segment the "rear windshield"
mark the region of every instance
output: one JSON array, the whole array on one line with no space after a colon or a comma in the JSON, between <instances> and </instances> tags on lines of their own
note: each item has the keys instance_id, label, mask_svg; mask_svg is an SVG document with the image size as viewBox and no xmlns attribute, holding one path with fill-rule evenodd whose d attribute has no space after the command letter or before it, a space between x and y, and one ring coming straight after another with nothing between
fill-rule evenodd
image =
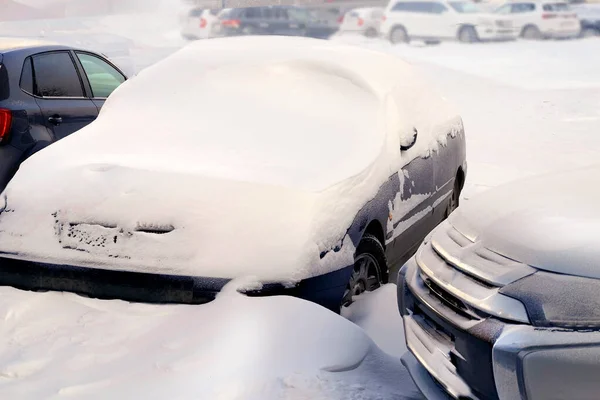
<instances>
[{"instance_id":1,"label":"rear windshield","mask_svg":"<svg viewBox=\"0 0 600 400\"><path fill-rule=\"evenodd\" d=\"M554 12L569 11L570 9L567 3L549 3L543 5L543 10L545 11Z\"/></svg>"}]
</instances>

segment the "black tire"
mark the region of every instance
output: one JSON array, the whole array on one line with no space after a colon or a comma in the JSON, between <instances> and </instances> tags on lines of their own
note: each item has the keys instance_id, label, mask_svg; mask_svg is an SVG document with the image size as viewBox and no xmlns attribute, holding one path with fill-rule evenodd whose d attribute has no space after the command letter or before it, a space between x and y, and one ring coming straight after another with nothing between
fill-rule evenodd
<instances>
[{"instance_id":1,"label":"black tire","mask_svg":"<svg viewBox=\"0 0 600 400\"><path fill-rule=\"evenodd\" d=\"M453 190L450 196L445 214L445 218L448 218L450 214L458 208L460 204L460 196L462 188L462 183L460 174L457 174L456 178L455 178Z\"/></svg>"},{"instance_id":2,"label":"black tire","mask_svg":"<svg viewBox=\"0 0 600 400\"><path fill-rule=\"evenodd\" d=\"M537 26L533 25L529 25L525 27L524 27L521 33L521 37L524 39L529 40L541 40L542 36L541 32Z\"/></svg>"},{"instance_id":3,"label":"black tire","mask_svg":"<svg viewBox=\"0 0 600 400\"><path fill-rule=\"evenodd\" d=\"M600 35L600 30L597 30L593 28L584 28L581 33L581 37L586 38L595 37L599 37Z\"/></svg>"},{"instance_id":4,"label":"black tire","mask_svg":"<svg viewBox=\"0 0 600 400\"><path fill-rule=\"evenodd\" d=\"M369 28L365 33L365 36L369 38L375 38L377 35L377 30L373 28Z\"/></svg>"},{"instance_id":5,"label":"black tire","mask_svg":"<svg viewBox=\"0 0 600 400\"><path fill-rule=\"evenodd\" d=\"M409 43L410 39L407 32L405 28L401 26L395 26L390 32L389 38L391 43L393 44L404 43Z\"/></svg>"},{"instance_id":6,"label":"black tire","mask_svg":"<svg viewBox=\"0 0 600 400\"><path fill-rule=\"evenodd\" d=\"M352 302L352 298L366 291L372 291L380 287L383 283L387 282L388 272L387 262L383 246L375 236L367 233L363 237L356 250L354 269L349 281L342 300L342 306L349 306Z\"/></svg>"},{"instance_id":7,"label":"black tire","mask_svg":"<svg viewBox=\"0 0 600 400\"><path fill-rule=\"evenodd\" d=\"M257 32L257 30L252 26L245 26L241 31L242 35L255 35Z\"/></svg>"},{"instance_id":8,"label":"black tire","mask_svg":"<svg viewBox=\"0 0 600 400\"><path fill-rule=\"evenodd\" d=\"M464 26L459 29L458 34L458 40L463 43L471 43L478 42L479 40L478 35L474 27L470 26Z\"/></svg>"}]
</instances>

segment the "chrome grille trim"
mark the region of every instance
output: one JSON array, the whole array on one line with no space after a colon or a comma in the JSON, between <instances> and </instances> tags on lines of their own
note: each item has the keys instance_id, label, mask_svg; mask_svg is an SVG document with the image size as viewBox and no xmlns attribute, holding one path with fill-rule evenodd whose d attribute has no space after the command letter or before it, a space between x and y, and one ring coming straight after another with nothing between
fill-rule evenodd
<instances>
[{"instance_id":1,"label":"chrome grille trim","mask_svg":"<svg viewBox=\"0 0 600 400\"><path fill-rule=\"evenodd\" d=\"M462 235L447 222L443 222L434 232L431 238L432 247L448 264L464 273L484 282L492 286L501 287L534 273L535 269L525 264L510 259L485 248L481 242L473 242Z\"/></svg>"},{"instance_id":2,"label":"chrome grille trim","mask_svg":"<svg viewBox=\"0 0 600 400\"><path fill-rule=\"evenodd\" d=\"M500 294L498 287L484 285L446 262L433 248L431 242L425 242L417 252L416 259L420 272L430 279L440 288L469 306L486 314L507 320L523 323L529 323L529 319L524 305L519 301L513 298ZM424 285L422 274L417 274L416 278Z\"/></svg>"}]
</instances>

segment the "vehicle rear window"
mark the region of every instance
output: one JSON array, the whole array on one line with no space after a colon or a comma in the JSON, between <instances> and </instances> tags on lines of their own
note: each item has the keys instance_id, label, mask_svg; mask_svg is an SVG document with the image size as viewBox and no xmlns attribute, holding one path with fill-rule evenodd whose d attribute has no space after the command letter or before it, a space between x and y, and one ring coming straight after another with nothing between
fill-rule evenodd
<instances>
[{"instance_id":1,"label":"vehicle rear window","mask_svg":"<svg viewBox=\"0 0 600 400\"><path fill-rule=\"evenodd\" d=\"M20 80L20 85L21 89L28 93L32 94L34 93L33 76L32 61L29 56L25 61L23 67Z\"/></svg>"},{"instance_id":2,"label":"vehicle rear window","mask_svg":"<svg viewBox=\"0 0 600 400\"><path fill-rule=\"evenodd\" d=\"M191 17L199 17L202 15L203 11L203 9L201 8L195 8L191 10L190 9L188 16Z\"/></svg>"},{"instance_id":3,"label":"vehicle rear window","mask_svg":"<svg viewBox=\"0 0 600 400\"><path fill-rule=\"evenodd\" d=\"M415 2L399 2L393 7L391 11L402 12L428 13L441 13L447 10L445 6L439 3L435 2L430 2L419 1Z\"/></svg>"},{"instance_id":4,"label":"vehicle rear window","mask_svg":"<svg viewBox=\"0 0 600 400\"><path fill-rule=\"evenodd\" d=\"M36 95L44 97L83 97L84 95L80 79L74 64L68 52L56 52L52 53L46 53L33 56L33 68L36 85Z\"/></svg>"},{"instance_id":5,"label":"vehicle rear window","mask_svg":"<svg viewBox=\"0 0 600 400\"><path fill-rule=\"evenodd\" d=\"M569 6L565 3L549 3L543 5L543 11L554 12L569 11Z\"/></svg>"}]
</instances>

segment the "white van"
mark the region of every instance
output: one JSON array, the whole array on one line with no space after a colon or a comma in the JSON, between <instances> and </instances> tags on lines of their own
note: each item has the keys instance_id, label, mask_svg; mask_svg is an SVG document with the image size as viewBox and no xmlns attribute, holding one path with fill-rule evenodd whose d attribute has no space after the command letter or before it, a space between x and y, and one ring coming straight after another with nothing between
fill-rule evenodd
<instances>
[{"instance_id":1,"label":"white van","mask_svg":"<svg viewBox=\"0 0 600 400\"><path fill-rule=\"evenodd\" d=\"M413 39L433 42L456 39L462 42L474 42L482 40L508 40L515 39L518 32L514 29L512 20L507 16L488 13L479 8L475 3L468 1L407 0L391 0L385 11L381 27L381 34L393 43L408 42Z\"/></svg>"}]
</instances>

